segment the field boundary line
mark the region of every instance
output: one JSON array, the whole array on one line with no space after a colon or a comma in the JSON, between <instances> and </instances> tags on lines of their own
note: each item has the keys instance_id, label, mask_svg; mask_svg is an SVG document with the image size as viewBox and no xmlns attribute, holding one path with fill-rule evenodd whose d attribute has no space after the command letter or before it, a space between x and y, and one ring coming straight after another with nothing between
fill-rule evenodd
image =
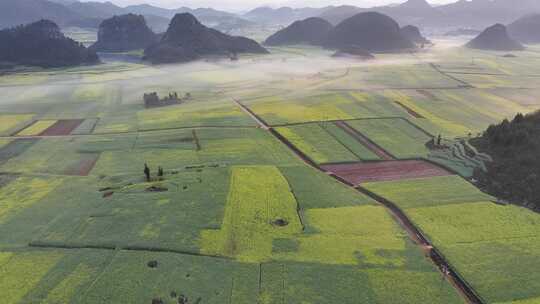
<instances>
[{"instance_id":1,"label":"field boundary line","mask_svg":"<svg viewBox=\"0 0 540 304\"><path fill-rule=\"evenodd\" d=\"M399 116L387 116L383 117L364 117L360 118L338 119L324 120L319 120L300 122L287 123L279 124L274 124L270 126L275 128L279 127L285 127L302 125L320 123L332 123L339 122L344 121L342 122L361 120L374 120L395 119L403 119L403 117Z\"/></svg>"},{"instance_id":2,"label":"field boundary line","mask_svg":"<svg viewBox=\"0 0 540 304\"><path fill-rule=\"evenodd\" d=\"M444 73L451 74L473 75L490 76L501 76L512 77L513 75L497 73L490 73L474 72L456 71L450 71L447 69L441 69ZM526 76L524 75L518 75L521 76Z\"/></svg>"},{"instance_id":3,"label":"field boundary line","mask_svg":"<svg viewBox=\"0 0 540 304\"><path fill-rule=\"evenodd\" d=\"M233 101L247 114L258 124L260 128L267 130L271 127L267 124L265 120L260 117L248 107L236 99L234 98L233 97Z\"/></svg>"},{"instance_id":4,"label":"field boundary line","mask_svg":"<svg viewBox=\"0 0 540 304\"><path fill-rule=\"evenodd\" d=\"M300 223L302 227L302 231L305 231L305 227L306 229L302 215L302 210L299 201L293 188L292 185L289 180L281 171L281 170L278 166L278 169L281 173L281 174L287 183L290 191L294 198L296 203L296 212L299 219Z\"/></svg>"},{"instance_id":5,"label":"field boundary line","mask_svg":"<svg viewBox=\"0 0 540 304\"><path fill-rule=\"evenodd\" d=\"M415 118L422 119L426 118L411 108L400 101L396 100L393 102L396 104L406 111L407 113Z\"/></svg>"},{"instance_id":6,"label":"field boundary line","mask_svg":"<svg viewBox=\"0 0 540 304\"><path fill-rule=\"evenodd\" d=\"M459 83L463 85L464 87L462 88L474 88L476 87L472 85L467 82L460 79L442 70L435 64L431 62L429 65L430 66L436 71L442 75Z\"/></svg>"},{"instance_id":7,"label":"field boundary line","mask_svg":"<svg viewBox=\"0 0 540 304\"><path fill-rule=\"evenodd\" d=\"M408 119L403 117L400 118L409 124L413 127L420 131L429 137L434 138L435 136L423 128L414 123ZM419 118L422 119L426 119L424 118Z\"/></svg>"},{"instance_id":8,"label":"field boundary line","mask_svg":"<svg viewBox=\"0 0 540 304\"><path fill-rule=\"evenodd\" d=\"M33 125L39 121L39 119L33 118L31 120L21 123L15 126L10 130L7 131L9 131L7 137L17 137L17 134L28 128Z\"/></svg>"},{"instance_id":9,"label":"field boundary line","mask_svg":"<svg viewBox=\"0 0 540 304\"><path fill-rule=\"evenodd\" d=\"M344 121L339 121L334 124L350 135L360 143L376 155L383 160L389 161L398 159L397 157L389 152L385 149L373 141L368 137L361 132Z\"/></svg>"},{"instance_id":10,"label":"field boundary line","mask_svg":"<svg viewBox=\"0 0 540 304\"><path fill-rule=\"evenodd\" d=\"M358 155L350 148L346 145L340 139L330 132L329 132L325 126L325 122L321 122L323 123L320 123L320 127L332 138L353 155L360 161L362 161L362 158ZM335 126L335 123L334 124Z\"/></svg>"},{"instance_id":11,"label":"field boundary line","mask_svg":"<svg viewBox=\"0 0 540 304\"><path fill-rule=\"evenodd\" d=\"M53 138L75 138L80 137L103 136L108 136L121 135L143 133L164 131L202 129L253 129L258 127L256 126L242 126L238 125L234 126L215 126L208 125L204 126L196 126L174 127L169 128L147 129L140 129L132 131L109 132L99 133L80 134L58 135L38 136L40 135L32 136L18 136L14 135L6 136L0 136L0 139L14 139Z\"/></svg>"},{"instance_id":12,"label":"field boundary line","mask_svg":"<svg viewBox=\"0 0 540 304\"><path fill-rule=\"evenodd\" d=\"M88 134L93 134L93 133L95 130L98 124L101 120L101 118L100 117L96 117L95 119L96 119L95 123L93 124L91 129L89 130ZM90 119L94 119L95 118L90 118Z\"/></svg>"},{"instance_id":13,"label":"field boundary line","mask_svg":"<svg viewBox=\"0 0 540 304\"><path fill-rule=\"evenodd\" d=\"M101 271L92 282L84 291L81 297L84 300L87 296L90 291L98 281L105 273L108 268L112 265L114 259L115 259L118 252L119 251L115 250L114 251L107 264L108 265L105 265Z\"/></svg>"},{"instance_id":14,"label":"field boundary line","mask_svg":"<svg viewBox=\"0 0 540 304\"><path fill-rule=\"evenodd\" d=\"M273 135L280 141L288 147L300 158L311 166L317 169L318 169L318 166L314 160L313 160L303 152L300 150L292 143L286 138L278 132L273 128L269 128L268 131Z\"/></svg>"},{"instance_id":15,"label":"field boundary line","mask_svg":"<svg viewBox=\"0 0 540 304\"><path fill-rule=\"evenodd\" d=\"M225 256L211 255L187 251L153 247L137 246L120 246L92 245L78 245L56 244L51 244L36 242L30 242L27 247L36 248L65 249L66 250L93 249L101 250L118 251L152 252L165 253L172 253L182 255L204 257L226 260L231 260L233 259Z\"/></svg>"}]
</instances>

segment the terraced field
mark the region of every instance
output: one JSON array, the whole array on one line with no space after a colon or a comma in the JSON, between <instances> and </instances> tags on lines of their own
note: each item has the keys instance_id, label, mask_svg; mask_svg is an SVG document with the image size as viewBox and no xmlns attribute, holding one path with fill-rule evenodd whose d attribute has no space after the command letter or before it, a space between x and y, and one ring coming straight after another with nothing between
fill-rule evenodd
<instances>
[{"instance_id":1,"label":"terraced field","mask_svg":"<svg viewBox=\"0 0 540 304\"><path fill-rule=\"evenodd\" d=\"M484 129L491 123L540 106L537 96L538 83L530 74L538 72L534 48L512 59L498 59L491 53L438 48L417 54L381 55L372 63L330 58L330 51L309 47L273 48L271 56L242 56L238 62L210 60L180 65L151 66L117 61L94 66L51 70L27 70L0 76L0 303L131 303L154 304L187 303L274 304L384 303L389 304L448 303L517 304L540 303L539 252L540 216L523 208L499 205L464 178L483 164L467 154L465 138ZM161 95L176 92L193 96L179 105L145 109L141 95L155 91ZM425 144L442 134L442 147ZM150 169L149 181L142 172L146 163Z\"/></svg>"}]
</instances>

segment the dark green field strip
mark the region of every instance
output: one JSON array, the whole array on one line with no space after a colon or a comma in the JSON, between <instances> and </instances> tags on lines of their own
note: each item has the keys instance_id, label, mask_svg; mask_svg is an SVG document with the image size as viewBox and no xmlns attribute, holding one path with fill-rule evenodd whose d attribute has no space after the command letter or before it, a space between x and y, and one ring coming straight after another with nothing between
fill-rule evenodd
<instances>
[{"instance_id":1,"label":"dark green field strip","mask_svg":"<svg viewBox=\"0 0 540 304\"><path fill-rule=\"evenodd\" d=\"M7 186L8 184L17 178L17 175L15 174L8 174L0 173L0 189L3 187Z\"/></svg>"},{"instance_id":2,"label":"dark green field strip","mask_svg":"<svg viewBox=\"0 0 540 304\"><path fill-rule=\"evenodd\" d=\"M143 182L142 172L139 180L133 176L126 176L126 182L117 181L113 184L104 182L102 186L109 185L114 195L103 198L98 185L93 186L88 194L94 197L94 203L80 208L69 209L60 214L37 236L32 239L33 244L73 247L88 246L114 248L148 248L195 253L199 252L199 232L206 229L220 229L229 183L229 168L213 168L200 171L196 170L166 176L167 181L154 183L156 187L165 188L166 192L150 192L146 189L152 185ZM83 204L86 197L82 196L73 203Z\"/></svg>"},{"instance_id":3,"label":"dark green field strip","mask_svg":"<svg viewBox=\"0 0 540 304\"><path fill-rule=\"evenodd\" d=\"M357 120L346 123L389 153L398 158L403 159L426 156L429 152L425 144L433 138L426 132L422 132L421 129L412 124L407 119L389 119L385 120Z\"/></svg>"},{"instance_id":4,"label":"dark green field strip","mask_svg":"<svg viewBox=\"0 0 540 304\"><path fill-rule=\"evenodd\" d=\"M354 133L349 133L348 130L341 128L338 122L328 125L326 125L324 129L340 143L344 146L361 160L366 161L375 160L379 160L382 158L376 152L371 150L367 145L356 137Z\"/></svg>"},{"instance_id":5,"label":"dark green field strip","mask_svg":"<svg viewBox=\"0 0 540 304\"><path fill-rule=\"evenodd\" d=\"M435 272L430 271L431 264L421 262L421 267L414 270L383 268L385 267L364 269L345 265L330 265L310 263L273 262L271 263L263 263L261 267L261 298L266 300L270 303L343 303L347 304L360 303L386 303L391 304L404 303L464 303L452 287ZM422 266L428 267L422 270Z\"/></svg>"},{"instance_id":6,"label":"dark green field strip","mask_svg":"<svg viewBox=\"0 0 540 304\"><path fill-rule=\"evenodd\" d=\"M28 138L30 139L22 138L19 139L15 139L0 149L0 165L6 162L12 158L14 158L22 154L32 146L40 140L36 138Z\"/></svg>"},{"instance_id":7,"label":"dark green field strip","mask_svg":"<svg viewBox=\"0 0 540 304\"><path fill-rule=\"evenodd\" d=\"M290 184L290 187L302 209L319 208L332 208L348 206L354 206L368 204L376 205L376 202L366 196L360 195L354 190L330 178L325 174L313 168L305 166L296 166L292 167L280 167L280 170Z\"/></svg>"},{"instance_id":8,"label":"dark green field strip","mask_svg":"<svg viewBox=\"0 0 540 304\"><path fill-rule=\"evenodd\" d=\"M536 303L540 298L540 276L536 270L540 268L540 239L537 237L527 238L509 239L445 246L443 250L446 256L460 272L482 296L487 303L524 303Z\"/></svg>"},{"instance_id":9,"label":"dark green field strip","mask_svg":"<svg viewBox=\"0 0 540 304\"><path fill-rule=\"evenodd\" d=\"M99 121L99 118L86 118L80 125L71 132L71 135L85 135L92 134L95 128Z\"/></svg>"},{"instance_id":10,"label":"dark green field strip","mask_svg":"<svg viewBox=\"0 0 540 304\"><path fill-rule=\"evenodd\" d=\"M360 132L352 127L344 121L339 122L335 122L335 125L355 139L359 143L363 146L365 150L369 150L370 154L375 156L375 158L371 157L363 160L392 160L396 158L375 143L365 136Z\"/></svg>"}]
</instances>

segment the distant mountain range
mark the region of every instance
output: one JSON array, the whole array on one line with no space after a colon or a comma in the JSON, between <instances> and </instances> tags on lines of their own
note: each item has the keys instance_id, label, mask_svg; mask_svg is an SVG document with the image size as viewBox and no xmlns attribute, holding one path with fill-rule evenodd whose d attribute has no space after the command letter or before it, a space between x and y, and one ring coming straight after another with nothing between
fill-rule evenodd
<instances>
[{"instance_id":1,"label":"distant mountain range","mask_svg":"<svg viewBox=\"0 0 540 304\"><path fill-rule=\"evenodd\" d=\"M342 21L361 12L374 11L390 16L402 25L412 24L424 28L475 28L480 29L497 23L508 24L526 15L540 12L540 0L459 0L454 3L432 7L426 0L409 0L401 4L367 8L361 8L353 6L331 6L320 8L297 8L283 7L279 8L259 7L241 15L231 13L210 8L201 8L193 9L185 7L174 9L167 9L145 4L120 7L110 2L81 2L74 0L0 0L0 28L29 23L42 19L52 20L62 27L71 26L93 27L97 28L102 20L118 15L132 13L145 16L148 24L156 33L165 31L172 17L179 13L190 13L207 26L225 29L250 26L256 23L287 26L295 21L306 19L310 17L320 17L336 25Z\"/></svg>"},{"instance_id":2,"label":"distant mountain range","mask_svg":"<svg viewBox=\"0 0 540 304\"><path fill-rule=\"evenodd\" d=\"M347 5L339 6L331 6L320 8L300 8L294 9L285 7L273 9L267 7L255 9L243 15L246 19L260 23L287 24L297 20L312 17L320 17L332 23L337 24L350 17L362 12L373 11L385 14L393 18L401 24L413 24L418 26L438 28L443 27L463 27L484 28L495 23L509 23L525 15L533 13L540 13L540 0L521 0L517 1L509 0L460 0L454 3L432 7L426 0L409 0L401 4L368 8L361 8Z\"/></svg>"},{"instance_id":3,"label":"distant mountain range","mask_svg":"<svg viewBox=\"0 0 540 304\"><path fill-rule=\"evenodd\" d=\"M144 16L149 26L156 32L164 32L167 28L172 17L179 13L189 13L195 16L207 26L217 26L223 24L230 24L248 22L233 14L208 8L191 9L186 7L175 9L166 9L145 4L122 7L116 5L110 2L81 2L73 0L0 0L0 28L5 28L33 22L43 19L47 19L53 21L62 27L75 26L97 28L102 21L117 15L122 15L130 13L136 14Z\"/></svg>"}]
</instances>

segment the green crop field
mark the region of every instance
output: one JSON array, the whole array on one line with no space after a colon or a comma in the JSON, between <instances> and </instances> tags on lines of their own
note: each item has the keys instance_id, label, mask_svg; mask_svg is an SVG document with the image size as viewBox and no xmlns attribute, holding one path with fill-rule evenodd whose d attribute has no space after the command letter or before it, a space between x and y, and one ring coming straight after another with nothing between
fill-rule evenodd
<instances>
[{"instance_id":1,"label":"green crop field","mask_svg":"<svg viewBox=\"0 0 540 304\"><path fill-rule=\"evenodd\" d=\"M455 304L468 302L430 258L427 246L417 244L393 213L378 201L382 197L398 206L485 304L540 304L540 241L540 215L524 208L494 203L497 199L481 192L474 184L457 175L361 184L363 189L351 188L318 167L328 163L369 163L382 161L365 143L371 141L399 159L424 158L451 168L467 178L482 165L465 151L466 139L486 129L492 123L540 108L538 46L533 46L509 59L496 52L473 51L442 44L415 54L378 54L372 62L332 57L332 51L310 46L270 47L271 55L241 55L238 61L209 58L184 64L153 65L108 59L99 65L49 69L22 67L0 73L0 300L1 304L87 304L108 303L175 304L187 298L189 304L361 304ZM169 106L146 108L142 96L155 91L162 97L176 91L183 101ZM82 120L81 124L60 137L42 132L60 120ZM69 35L87 44L95 39L95 32L69 28ZM441 134L448 149L433 150L426 143ZM283 137L317 164L308 166L281 137ZM262 40L273 28L262 27L249 33ZM342 128L342 120L366 138L355 137ZM151 171L147 180L143 171L146 163Z\"/></svg>"},{"instance_id":2,"label":"green crop field","mask_svg":"<svg viewBox=\"0 0 540 304\"><path fill-rule=\"evenodd\" d=\"M444 205L467 202L474 202L490 200L490 196L483 193L463 179L457 176L445 176L441 177L425 178L400 181L369 183L362 184L365 188L376 193L384 193L384 197L399 204L401 208L427 207Z\"/></svg>"},{"instance_id":3,"label":"green crop field","mask_svg":"<svg viewBox=\"0 0 540 304\"><path fill-rule=\"evenodd\" d=\"M512 303L516 299L534 303L539 296L538 287L538 274L526 270L537 268L539 253L537 238L540 228L540 217L531 211L520 207L498 205L488 201L490 197L480 192L459 177L440 177L436 178L412 180L401 182L373 183L364 185L367 189L385 197L404 209L409 217L442 252L449 261L480 295L488 303Z\"/></svg>"},{"instance_id":4,"label":"green crop field","mask_svg":"<svg viewBox=\"0 0 540 304\"><path fill-rule=\"evenodd\" d=\"M272 240L279 238L286 238L302 232L302 226L297 209L297 203L288 186L287 182L276 167L233 167L231 177L231 183L222 224L220 230L203 232L201 246L204 253L228 256L234 256L238 259L248 262L254 262L270 258L272 251ZM283 221L288 224L282 227L276 221ZM255 186L261 186L260 191Z\"/></svg>"},{"instance_id":5,"label":"green crop field","mask_svg":"<svg viewBox=\"0 0 540 304\"><path fill-rule=\"evenodd\" d=\"M338 134L341 138L336 137L336 127L332 124L320 123L322 124L310 124L285 127L280 127L276 129L280 134L286 138L301 151L317 163L326 163L345 162L358 161L359 159L356 153L374 158L360 143L354 144L355 139L346 134ZM344 139L348 146L341 143ZM350 148L356 148L357 152Z\"/></svg>"},{"instance_id":6,"label":"green crop field","mask_svg":"<svg viewBox=\"0 0 540 304\"><path fill-rule=\"evenodd\" d=\"M405 120L401 119L375 119L371 120L357 120L348 122L349 125L367 137L394 156L398 158L410 158L427 156L429 152L425 145L432 138Z\"/></svg>"}]
</instances>

